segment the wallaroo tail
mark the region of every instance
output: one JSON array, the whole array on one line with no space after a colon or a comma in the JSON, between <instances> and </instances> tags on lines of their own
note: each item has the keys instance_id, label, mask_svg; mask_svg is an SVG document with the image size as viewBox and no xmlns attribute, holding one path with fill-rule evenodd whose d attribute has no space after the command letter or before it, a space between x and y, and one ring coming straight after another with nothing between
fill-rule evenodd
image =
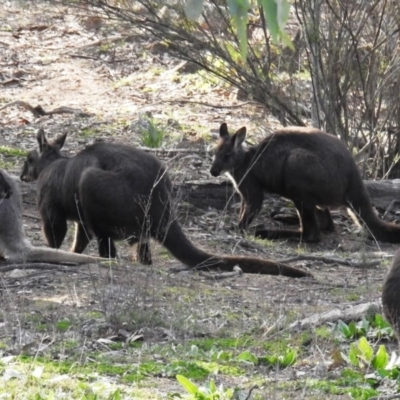
<instances>
[{"instance_id":1,"label":"wallaroo tail","mask_svg":"<svg viewBox=\"0 0 400 400\"><path fill-rule=\"evenodd\" d=\"M216 149L213 163L210 172L214 177L226 172L240 194L242 202L240 214L239 229L246 230L261 209L265 192L276 193L293 201L299 215L301 225L299 230L260 229L255 232L257 236L270 239L295 237L307 242L318 242L321 238L321 229L334 230L334 224L328 207L349 206L366 226L369 233L375 239L400 244L400 225L385 222L379 219L372 206L368 193L356 164L347 148L338 138L314 128L290 127L278 130L266 138L258 145L246 148L242 145L247 135L245 126L231 136L224 122L220 128L220 141Z\"/></svg>"},{"instance_id":2,"label":"wallaroo tail","mask_svg":"<svg viewBox=\"0 0 400 400\"><path fill-rule=\"evenodd\" d=\"M38 179L38 204L44 227L44 232L49 244L53 247L58 247L64 239L66 230L67 220L75 221L78 225L73 251L78 252L83 251L91 238L97 238L100 256L116 257L115 241L125 240L132 245L137 243L139 247L137 253L140 262L147 264L151 263L149 239L154 238L163 244L178 260L192 268L219 268L231 270L234 265L239 265L245 273L280 274L293 277L311 276L306 272L276 262L243 257L221 257L209 254L199 249L191 243L182 230L176 218L171 197L172 185L166 169L156 157L131 146L107 143L98 143L88 146L74 157L67 158L59 152L65 141L65 135L53 142L48 142L42 131L38 133L39 152L29 154L21 178L27 180Z\"/></svg>"},{"instance_id":3,"label":"wallaroo tail","mask_svg":"<svg viewBox=\"0 0 400 400\"><path fill-rule=\"evenodd\" d=\"M400 340L400 298L399 294L400 280L400 251L398 251L394 256L391 269L387 277L383 287L382 298L383 311L385 316L392 326L398 337Z\"/></svg>"},{"instance_id":4,"label":"wallaroo tail","mask_svg":"<svg viewBox=\"0 0 400 400\"><path fill-rule=\"evenodd\" d=\"M60 263L65 262L82 264L87 263L93 263L103 259L79 254L75 254L59 250L51 249L44 247L34 247L24 235L22 215L22 203L20 191L14 179L3 170L0 169L0 193L5 193L5 197L0 199L0 258L5 258L11 261L20 261L51 262Z\"/></svg>"}]
</instances>

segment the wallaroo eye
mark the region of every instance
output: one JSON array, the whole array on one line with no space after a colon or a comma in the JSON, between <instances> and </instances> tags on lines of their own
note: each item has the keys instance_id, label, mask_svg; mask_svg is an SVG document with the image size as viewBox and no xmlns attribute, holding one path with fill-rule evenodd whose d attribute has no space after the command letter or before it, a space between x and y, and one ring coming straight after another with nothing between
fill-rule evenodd
<instances>
[{"instance_id":1,"label":"wallaroo eye","mask_svg":"<svg viewBox=\"0 0 400 400\"><path fill-rule=\"evenodd\" d=\"M224 155L224 159L226 160L230 159L232 154L231 153L227 153Z\"/></svg>"}]
</instances>

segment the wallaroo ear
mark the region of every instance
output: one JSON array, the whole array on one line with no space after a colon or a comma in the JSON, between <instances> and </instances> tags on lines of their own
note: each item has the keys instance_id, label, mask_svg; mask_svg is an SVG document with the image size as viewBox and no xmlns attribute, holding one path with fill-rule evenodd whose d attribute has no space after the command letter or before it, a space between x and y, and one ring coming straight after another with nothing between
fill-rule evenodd
<instances>
[{"instance_id":1,"label":"wallaroo ear","mask_svg":"<svg viewBox=\"0 0 400 400\"><path fill-rule=\"evenodd\" d=\"M244 141L246 137L246 127L243 127L237 131L233 136L234 144L235 148L238 148Z\"/></svg>"},{"instance_id":2,"label":"wallaroo ear","mask_svg":"<svg viewBox=\"0 0 400 400\"><path fill-rule=\"evenodd\" d=\"M220 136L221 138L228 137L229 135L228 128L226 123L222 123L220 127Z\"/></svg>"},{"instance_id":3,"label":"wallaroo ear","mask_svg":"<svg viewBox=\"0 0 400 400\"><path fill-rule=\"evenodd\" d=\"M44 144L45 145L47 145L47 140L45 136L44 130L41 128L37 131L37 135L36 135L40 151L41 153L43 149Z\"/></svg>"},{"instance_id":4,"label":"wallaroo ear","mask_svg":"<svg viewBox=\"0 0 400 400\"><path fill-rule=\"evenodd\" d=\"M64 145L66 140L67 134L67 132L59 137L54 141L54 145L59 149L61 149Z\"/></svg>"}]
</instances>

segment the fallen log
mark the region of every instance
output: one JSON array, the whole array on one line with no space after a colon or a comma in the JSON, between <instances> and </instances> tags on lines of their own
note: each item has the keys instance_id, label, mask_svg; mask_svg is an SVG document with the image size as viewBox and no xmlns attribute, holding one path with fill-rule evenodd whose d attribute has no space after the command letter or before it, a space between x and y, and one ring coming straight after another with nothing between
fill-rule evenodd
<instances>
[{"instance_id":1,"label":"fallen log","mask_svg":"<svg viewBox=\"0 0 400 400\"><path fill-rule=\"evenodd\" d=\"M198 208L207 209L210 207L220 210L227 208L240 201L240 197L235 192L230 181L206 180L197 180L195 181L189 181L179 184L175 184L174 189L175 194L181 201L186 202ZM373 181L368 180L364 181L372 200L373 206L383 213L392 205L391 211L395 211L396 209L400 209L400 179L389 180ZM266 194L265 198L280 198L275 194ZM393 203L393 200L398 200L399 204Z\"/></svg>"}]
</instances>

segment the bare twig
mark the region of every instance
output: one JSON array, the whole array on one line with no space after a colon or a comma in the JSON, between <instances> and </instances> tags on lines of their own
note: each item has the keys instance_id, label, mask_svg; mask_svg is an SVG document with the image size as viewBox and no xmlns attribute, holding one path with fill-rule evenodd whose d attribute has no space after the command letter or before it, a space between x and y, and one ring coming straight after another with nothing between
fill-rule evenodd
<instances>
[{"instance_id":1,"label":"bare twig","mask_svg":"<svg viewBox=\"0 0 400 400\"><path fill-rule=\"evenodd\" d=\"M216 280L220 280L234 277L243 275L243 272L241 268L237 266L235 266L232 272L216 273L210 273L203 271L199 272L199 275L204 277L208 279Z\"/></svg>"},{"instance_id":2,"label":"bare twig","mask_svg":"<svg viewBox=\"0 0 400 400\"><path fill-rule=\"evenodd\" d=\"M82 117L88 117L92 115L86 113L81 110L63 106L50 111L45 111L41 105L37 105L36 107L31 106L30 104L24 101L17 100L6 104L0 108L0 112L1 111L8 107L13 106L20 106L32 112L32 114L36 117L44 116L48 115L68 113L71 114L75 114Z\"/></svg>"},{"instance_id":3,"label":"bare twig","mask_svg":"<svg viewBox=\"0 0 400 400\"><path fill-rule=\"evenodd\" d=\"M0 267L0 273L3 272L8 272L17 269L40 269L38 270L47 269L53 269L65 272L73 272L78 271L78 269L71 266L60 265L47 263L26 263L20 262L22 263L11 263L13 264L4 263L7 265L1 266Z\"/></svg>"}]
</instances>

